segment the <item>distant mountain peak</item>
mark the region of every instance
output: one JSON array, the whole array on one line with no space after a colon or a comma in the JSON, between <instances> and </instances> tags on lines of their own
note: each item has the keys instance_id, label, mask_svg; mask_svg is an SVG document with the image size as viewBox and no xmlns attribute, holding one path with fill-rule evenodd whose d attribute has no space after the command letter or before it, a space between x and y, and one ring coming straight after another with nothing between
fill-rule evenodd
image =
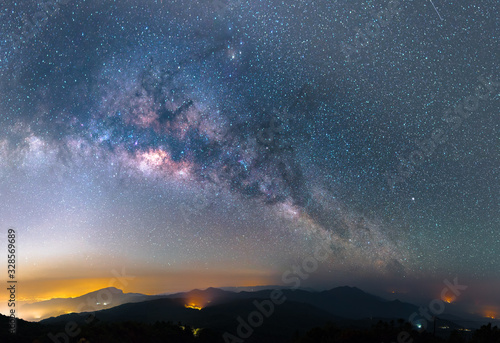
<instances>
[{"instance_id":1,"label":"distant mountain peak","mask_svg":"<svg viewBox=\"0 0 500 343\"><path fill-rule=\"evenodd\" d=\"M367 293L357 287L345 286L338 286L340 287L336 287L329 290L323 291L326 292L338 292L347 293L345 292L354 293L366 294Z\"/></svg>"},{"instance_id":2,"label":"distant mountain peak","mask_svg":"<svg viewBox=\"0 0 500 343\"><path fill-rule=\"evenodd\" d=\"M206 291L211 290L209 291L217 290L221 290L218 288L213 287L209 287L205 289Z\"/></svg>"},{"instance_id":3,"label":"distant mountain peak","mask_svg":"<svg viewBox=\"0 0 500 343\"><path fill-rule=\"evenodd\" d=\"M121 289L114 287L106 287L74 297L62 298L54 298L47 300L22 305L24 310L28 313L32 313L33 315L27 319L32 320L37 320L41 318L46 318L50 316L58 316L65 312L77 312L82 307L81 304L85 304L94 306L95 311L116 306L126 303L142 301L150 299L148 295L137 293L124 293Z\"/></svg>"},{"instance_id":4,"label":"distant mountain peak","mask_svg":"<svg viewBox=\"0 0 500 343\"><path fill-rule=\"evenodd\" d=\"M83 297L90 295L95 295L101 293L108 292L112 294L124 294L123 290L119 289L115 287L108 287L84 294Z\"/></svg>"},{"instance_id":5,"label":"distant mountain peak","mask_svg":"<svg viewBox=\"0 0 500 343\"><path fill-rule=\"evenodd\" d=\"M122 293L122 294L124 293L123 290L119 289L115 287L108 287L103 289L104 290L108 290L114 293Z\"/></svg>"}]
</instances>

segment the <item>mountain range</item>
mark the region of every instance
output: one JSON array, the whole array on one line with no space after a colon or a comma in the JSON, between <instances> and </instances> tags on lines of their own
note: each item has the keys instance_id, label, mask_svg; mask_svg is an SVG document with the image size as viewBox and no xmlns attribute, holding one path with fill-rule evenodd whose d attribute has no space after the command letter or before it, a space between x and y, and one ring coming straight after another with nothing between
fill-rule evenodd
<instances>
[{"instance_id":1,"label":"mountain range","mask_svg":"<svg viewBox=\"0 0 500 343\"><path fill-rule=\"evenodd\" d=\"M67 321L84 322L88 316L95 316L98 320L114 322L129 320L152 323L159 321L183 322L196 327L211 327L217 329L236 327L238 315L243 318L256 309L254 303L269 300L274 289L260 289L256 291L243 290L238 292L214 288L169 294L155 295L148 295L137 293L125 293L119 289L110 287L73 298L60 298L24 305L21 312L28 315L22 318L29 320L35 316L40 316L41 322L50 324ZM306 329L308 318L316 323L337 322L349 323L357 325L369 325L380 319L387 320L403 319L407 322L413 313L419 313L419 306L397 300L390 301L363 291L355 287L344 286L318 292L309 290L283 288L279 290L286 301L282 304L274 306L275 312L269 321L279 320L281 316L292 316L296 313L302 320ZM478 327L488 321L483 318L469 315L466 319L462 314L444 312L439 317L439 325L452 328L465 327ZM307 312L307 316L299 315Z\"/></svg>"},{"instance_id":2,"label":"mountain range","mask_svg":"<svg viewBox=\"0 0 500 343\"><path fill-rule=\"evenodd\" d=\"M62 331L70 322L82 328L91 325L123 325L123 323L132 323L155 326L159 323L171 323L180 327L205 328L221 337L224 332L236 335L242 327L255 332L244 342L288 342L292 333L303 334L316 327L333 324L342 327L362 329L371 328L381 321L388 323L401 323L410 321L411 315L420 312L419 306L397 300L388 300L365 292L355 287L344 286L322 291L282 288L248 288L226 290L215 288L170 294L148 295L137 293L126 293L114 287L106 288L74 298L59 298L23 305L21 314L42 319L37 323L20 321L27 329ZM445 313L438 316L436 323L437 332L445 336L455 329L464 330L468 327L475 328L487 323L487 319L471 316L466 318L456 313ZM454 306L447 306L448 310Z\"/></svg>"}]
</instances>

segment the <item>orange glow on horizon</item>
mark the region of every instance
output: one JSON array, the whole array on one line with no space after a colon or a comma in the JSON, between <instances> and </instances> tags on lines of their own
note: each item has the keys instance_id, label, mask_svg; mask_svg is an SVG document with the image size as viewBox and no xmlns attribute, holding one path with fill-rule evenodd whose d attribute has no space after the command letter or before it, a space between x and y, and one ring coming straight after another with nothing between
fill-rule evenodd
<instances>
[{"instance_id":1,"label":"orange glow on horizon","mask_svg":"<svg viewBox=\"0 0 500 343\"><path fill-rule=\"evenodd\" d=\"M451 296L446 296L442 298L443 301L447 303L451 303L454 302L455 298Z\"/></svg>"},{"instance_id":2,"label":"orange glow on horizon","mask_svg":"<svg viewBox=\"0 0 500 343\"><path fill-rule=\"evenodd\" d=\"M495 311L490 310L486 310L484 313L484 317L492 319L497 319L498 315Z\"/></svg>"},{"instance_id":3,"label":"orange glow on horizon","mask_svg":"<svg viewBox=\"0 0 500 343\"><path fill-rule=\"evenodd\" d=\"M209 302L210 304L211 299L207 299L206 297L199 295L193 295L186 299L186 303L184 307L189 308L200 310L205 307Z\"/></svg>"},{"instance_id":4,"label":"orange glow on horizon","mask_svg":"<svg viewBox=\"0 0 500 343\"><path fill-rule=\"evenodd\" d=\"M23 286L24 297L18 301L29 303L38 302L58 298L74 298L101 289L113 286L127 292L119 283L110 284L110 278L86 278L84 279L69 279L63 280L59 279L55 280L37 280L36 282L24 281Z\"/></svg>"},{"instance_id":5,"label":"orange glow on horizon","mask_svg":"<svg viewBox=\"0 0 500 343\"><path fill-rule=\"evenodd\" d=\"M483 306L481 311L480 312L481 315L486 318L495 319L500 319L499 317L500 307L492 306Z\"/></svg>"},{"instance_id":6,"label":"orange glow on horizon","mask_svg":"<svg viewBox=\"0 0 500 343\"><path fill-rule=\"evenodd\" d=\"M54 307L49 310L42 306L38 308L31 307L22 309L24 304L36 303L56 298L74 298L109 287L115 287L126 293L139 293L149 295L168 293L186 292L195 289L205 289L209 287L221 288L226 286L239 287L266 285L273 284L275 275L271 272L266 272L251 270L220 270L202 271L188 270L149 274L138 273L130 268L125 274L131 278L125 279L126 283L121 282L112 277L88 278L76 278L64 279L58 278L36 279L26 279L22 280L23 289L22 298L19 298L19 318L30 321L37 321L52 316L64 314L66 311L74 309ZM201 308L205 308L211 299L185 299L186 304ZM0 313L8 316L9 310L7 303L7 293L3 292L0 296Z\"/></svg>"},{"instance_id":7,"label":"orange glow on horizon","mask_svg":"<svg viewBox=\"0 0 500 343\"><path fill-rule=\"evenodd\" d=\"M186 306L184 307L198 310L200 310L203 308L195 303L189 303L184 305Z\"/></svg>"}]
</instances>

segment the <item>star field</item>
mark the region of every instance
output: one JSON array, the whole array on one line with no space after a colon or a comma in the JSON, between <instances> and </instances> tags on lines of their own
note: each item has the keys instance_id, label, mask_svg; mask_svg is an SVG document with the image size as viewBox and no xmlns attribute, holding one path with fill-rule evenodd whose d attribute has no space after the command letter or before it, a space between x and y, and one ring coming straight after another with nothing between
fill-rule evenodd
<instances>
[{"instance_id":1,"label":"star field","mask_svg":"<svg viewBox=\"0 0 500 343\"><path fill-rule=\"evenodd\" d=\"M498 285L500 206L498 23L498 2L432 2L252 1L88 1L70 0L46 5L24 1L1 5L0 48L0 183L2 227L17 227L27 283L42 279L75 278L105 278L110 269L125 266L145 282L135 285L153 293L200 287L281 283L281 272L311 255L317 245L326 242L333 252L306 285L319 288L351 283L378 290L398 283L417 290L423 284L457 276L472 283Z\"/></svg>"}]
</instances>

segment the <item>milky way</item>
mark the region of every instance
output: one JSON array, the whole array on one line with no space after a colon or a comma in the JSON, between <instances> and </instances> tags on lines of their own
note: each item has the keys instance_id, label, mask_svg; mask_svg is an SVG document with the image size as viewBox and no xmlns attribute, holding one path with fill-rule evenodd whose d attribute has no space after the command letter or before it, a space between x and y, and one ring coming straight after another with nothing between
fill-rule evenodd
<instances>
[{"instance_id":1,"label":"milky way","mask_svg":"<svg viewBox=\"0 0 500 343\"><path fill-rule=\"evenodd\" d=\"M26 20L36 25L42 7L25 2L2 7L0 153L3 198L2 225L11 225L26 231L26 263L36 269L40 256L64 257L74 251L83 259L82 266L95 266L102 253L116 260L127 257L134 266L149 265L164 271L170 268L246 268L275 274L310 255L318 243L326 240L334 252L322 267L321 284L343 282L335 271L398 278L457 274L478 277L498 276L499 181L498 176L498 57L495 38L498 3L455 6L435 3L444 19L440 21L431 5L393 2L348 4L339 1L299 2L231 2L227 5L189 2L75 1L56 3L57 11L38 23L35 35L27 34ZM458 131L448 128L442 113L473 93L482 77L492 92ZM404 176L400 165L438 127L450 137L410 174ZM387 16L381 30L370 34L365 25L381 15Z\"/></svg>"}]
</instances>

